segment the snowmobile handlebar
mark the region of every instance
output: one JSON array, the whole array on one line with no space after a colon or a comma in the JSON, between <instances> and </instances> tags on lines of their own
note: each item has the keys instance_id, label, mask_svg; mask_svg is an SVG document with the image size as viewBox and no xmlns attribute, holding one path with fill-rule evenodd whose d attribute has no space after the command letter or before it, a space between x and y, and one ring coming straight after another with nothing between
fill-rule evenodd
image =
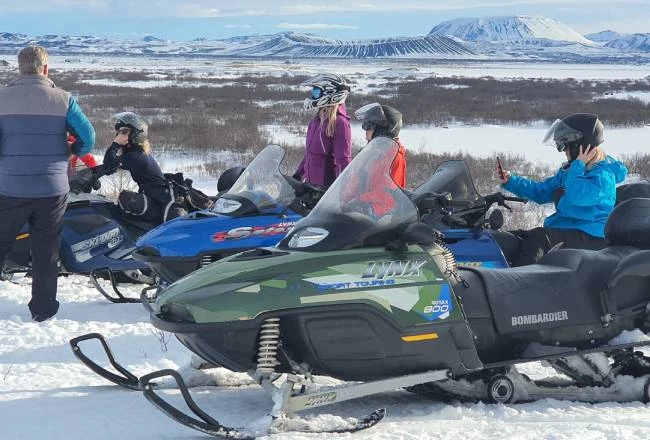
<instances>
[{"instance_id":1,"label":"snowmobile handlebar","mask_svg":"<svg viewBox=\"0 0 650 440\"><path fill-rule=\"evenodd\" d=\"M417 194L412 199L419 211L423 212L427 211L436 210L442 208L451 207L470 208L474 207L474 202L467 200L453 200L442 194L433 193Z\"/></svg>"},{"instance_id":2,"label":"snowmobile handlebar","mask_svg":"<svg viewBox=\"0 0 650 440\"><path fill-rule=\"evenodd\" d=\"M526 204L529 200L524 198L511 196L507 196L500 192L497 192L483 197L486 203L486 208L489 208L492 204L496 203L500 206L504 207L509 210L513 209L505 202L508 201L517 202Z\"/></svg>"}]
</instances>

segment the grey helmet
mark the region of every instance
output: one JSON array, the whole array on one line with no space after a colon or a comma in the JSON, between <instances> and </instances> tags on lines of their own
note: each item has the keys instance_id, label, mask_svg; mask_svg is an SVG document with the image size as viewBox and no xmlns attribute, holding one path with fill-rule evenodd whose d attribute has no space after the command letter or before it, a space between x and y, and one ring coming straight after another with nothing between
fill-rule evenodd
<instances>
[{"instance_id":1,"label":"grey helmet","mask_svg":"<svg viewBox=\"0 0 650 440\"><path fill-rule=\"evenodd\" d=\"M129 143L135 144L139 144L145 141L148 135L148 125L138 115L133 112L121 112L113 115L114 125L116 131L123 127L131 129L131 133L129 135Z\"/></svg>"},{"instance_id":2,"label":"grey helmet","mask_svg":"<svg viewBox=\"0 0 650 440\"><path fill-rule=\"evenodd\" d=\"M301 86L308 86L312 88L311 93L309 98L305 99L303 107L307 110L311 109L337 105L345 102L346 99L350 92L350 87L344 78L336 74L330 73L321 73L302 83Z\"/></svg>"},{"instance_id":3,"label":"grey helmet","mask_svg":"<svg viewBox=\"0 0 650 440\"><path fill-rule=\"evenodd\" d=\"M580 145L585 146L590 145L594 148L604 142L604 127L597 114L589 113L573 113L555 121L549 129L543 139L543 144L554 146L561 152L568 150L570 154L570 160L575 160L579 153Z\"/></svg>"},{"instance_id":4,"label":"grey helmet","mask_svg":"<svg viewBox=\"0 0 650 440\"><path fill-rule=\"evenodd\" d=\"M386 136L392 138L398 138L403 123L401 112L390 106L384 105L377 103L371 103L360 108L354 112L355 116L360 120L364 130L374 129L373 138L380 136Z\"/></svg>"}]
</instances>

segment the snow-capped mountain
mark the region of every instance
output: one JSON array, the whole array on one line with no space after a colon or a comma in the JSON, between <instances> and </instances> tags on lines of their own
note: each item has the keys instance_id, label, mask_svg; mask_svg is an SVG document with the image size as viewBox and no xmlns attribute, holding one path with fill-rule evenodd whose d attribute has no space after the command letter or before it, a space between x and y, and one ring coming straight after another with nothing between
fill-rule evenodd
<instances>
[{"instance_id":1,"label":"snow-capped mountain","mask_svg":"<svg viewBox=\"0 0 650 440\"><path fill-rule=\"evenodd\" d=\"M554 19L540 16L501 16L499 17L469 18L461 18L442 22L430 30L429 35L451 35L464 41L483 42L496 42L543 39L569 41L584 44L593 43L568 26Z\"/></svg>"},{"instance_id":2,"label":"snow-capped mountain","mask_svg":"<svg viewBox=\"0 0 650 440\"><path fill-rule=\"evenodd\" d=\"M633 34L625 35L621 37L607 42L604 46L629 52L646 52L650 53L650 33L637 33Z\"/></svg>"}]
</instances>

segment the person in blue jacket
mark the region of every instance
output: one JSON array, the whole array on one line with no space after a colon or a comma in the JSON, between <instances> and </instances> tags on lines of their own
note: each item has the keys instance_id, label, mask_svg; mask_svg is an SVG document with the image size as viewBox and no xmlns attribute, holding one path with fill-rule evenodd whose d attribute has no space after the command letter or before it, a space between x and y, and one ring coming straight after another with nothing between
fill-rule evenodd
<instances>
[{"instance_id":1,"label":"person in blue jacket","mask_svg":"<svg viewBox=\"0 0 650 440\"><path fill-rule=\"evenodd\" d=\"M606 221L616 202L616 185L624 181L628 169L620 162L607 155L600 146L604 140L604 127L597 115L590 113L574 113L553 122L542 142L555 146L559 152L564 152L567 160L556 174L540 182L520 176L505 170L497 176L503 188L519 196L541 204L554 202L556 211L545 219L542 227L526 230L510 231L517 238L506 243L499 239L507 259L514 266L532 264L557 244L562 243L562 248L599 249L604 247L604 230Z\"/></svg>"},{"instance_id":2,"label":"person in blue jacket","mask_svg":"<svg viewBox=\"0 0 650 440\"><path fill-rule=\"evenodd\" d=\"M151 148L148 138L148 125L136 114L132 112L124 112L114 115L116 136L110 147L106 150L103 161L103 166L106 174L111 174L119 168L129 171L130 175L137 184L139 191L135 192L127 190L121 191L118 197L118 203L122 211L129 216L157 224L185 213L175 202L173 185L164 175L155 159L151 154Z\"/></svg>"},{"instance_id":3,"label":"person in blue jacket","mask_svg":"<svg viewBox=\"0 0 650 440\"><path fill-rule=\"evenodd\" d=\"M0 89L0 269L3 269L6 259L22 227L28 223L32 263L32 297L28 304L32 319L38 323L54 316L60 307L56 298L59 254L64 216L69 188L68 175L68 160L71 154L81 156L90 152L95 142L95 130L75 100L68 92L56 87L53 81L49 79L48 54L45 48L38 46L27 46L18 53L18 64L19 76ZM68 146L67 133L74 135L75 141Z\"/></svg>"}]
</instances>

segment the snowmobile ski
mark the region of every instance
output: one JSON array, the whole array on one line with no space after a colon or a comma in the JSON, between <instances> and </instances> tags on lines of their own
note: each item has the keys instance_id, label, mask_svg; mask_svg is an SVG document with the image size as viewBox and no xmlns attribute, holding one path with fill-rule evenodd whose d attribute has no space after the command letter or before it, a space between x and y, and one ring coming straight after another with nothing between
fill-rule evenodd
<instances>
[{"instance_id":1,"label":"snowmobile ski","mask_svg":"<svg viewBox=\"0 0 650 440\"><path fill-rule=\"evenodd\" d=\"M144 375L140 379L140 387L147 400L172 419L186 426L218 438L229 439L250 439L256 438L245 433L245 429L228 427L223 425L202 410L193 399L181 375L176 370L166 369ZM274 422L283 420L284 415L348 400L395 389L405 384L430 380L441 380L447 377L448 372L445 370L428 372L414 375L330 388L325 390L311 393L300 393L294 396L285 395L298 383L296 376L290 376L283 387L278 388L268 383L261 383L265 389L274 388L276 396L282 396L283 405L272 415ZM156 392L154 385L151 381L166 376L172 377L176 383L187 406L199 419L182 412L159 396ZM386 412L385 408L380 408L363 417L353 420L346 426L328 430L294 429L288 428L292 432L327 433L353 433L373 427L385 418Z\"/></svg>"},{"instance_id":2,"label":"snowmobile ski","mask_svg":"<svg viewBox=\"0 0 650 440\"><path fill-rule=\"evenodd\" d=\"M117 362L104 337L98 333L89 333L69 340L74 355L85 365L97 374L113 383L128 389L135 390L141 390L139 379L127 369ZM94 339L99 340L108 358L110 363L121 375L116 374L102 367L86 356L79 347L79 342Z\"/></svg>"},{"instance_id":3,"label":"snowmobile ski","mask_svg":"<svg viewBox=\"0 0 650 440\"><path fill-rule=\"evenodd\" d=\"M92 270L89 275L91 281L93 285L100 293L100 294L113 303L141 303L141 297L136 298L126 297L120 290L114 272L108 267L103 267ZM109 280L112 288L115 293L115 296L110 295L99 283L98 278L103 278L104 273ZM137 281L134 278L134 282L146 282L144 283L153 284L153 279L142 274Z\"/></svg>"}]
</instances>

